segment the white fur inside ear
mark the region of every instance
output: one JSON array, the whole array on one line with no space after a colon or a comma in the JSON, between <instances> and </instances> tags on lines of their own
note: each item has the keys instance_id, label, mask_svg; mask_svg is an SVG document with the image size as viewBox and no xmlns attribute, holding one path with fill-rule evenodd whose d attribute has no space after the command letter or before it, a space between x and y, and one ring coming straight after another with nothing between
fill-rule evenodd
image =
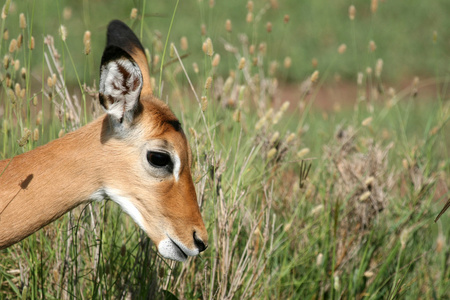
<instances>
[{"instance_id":1,"label":"white fur inside ear","mask_svg":"<svg viewBox=\"0 0 450 300\"><path fill-rule=\"evenodd\" d=\"M121 119L124 117L124 113L134 110L139 100L139 95L141 91L143 83L142 73L136 63L125 58L121 58L110 62L109 62L101 67L100 82L99 92L105 97L110 100L105 108L107 113L117 119Z\"/></svg>"}]
</instances>

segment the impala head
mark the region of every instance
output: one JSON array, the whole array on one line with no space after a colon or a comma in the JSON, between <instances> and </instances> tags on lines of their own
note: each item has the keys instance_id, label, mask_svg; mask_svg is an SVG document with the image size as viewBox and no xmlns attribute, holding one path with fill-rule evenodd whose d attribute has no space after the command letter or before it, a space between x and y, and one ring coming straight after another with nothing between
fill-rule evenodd
<instances>
[{"instance_id":1,"label":"impala head","mask_svg":"<svg viewBox=\"0 0 450 300\"><path fill-rule=\"evenodd\" d=\"M157 246L160 253L164 257L180 261L186 260L188 256L194 256L206 249L208 236L201 216L190 171L191 161L191 151L185 135L179 122L168 106L152 95L148 65L144 50L138 39L126 25L119 21L112 21L108 28L106 48L102 57L100 75L100 102L107 113L103 121L102 136L102 143L108 147L109 168L111 172L102 178L102 188L93 198L106 195L121 206L148 235Z\"/></svg>"}]
</instances>

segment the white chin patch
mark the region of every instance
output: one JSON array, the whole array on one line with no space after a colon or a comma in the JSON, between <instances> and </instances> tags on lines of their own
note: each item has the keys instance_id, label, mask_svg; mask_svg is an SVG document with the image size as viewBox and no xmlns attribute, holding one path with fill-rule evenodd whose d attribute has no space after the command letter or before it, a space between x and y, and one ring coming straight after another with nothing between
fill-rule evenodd
<instances>
[{"instance_id":1,"label":"white chin patch","mask_svg":"<svg viewBox=\"0 0 450 300\"><path fill-rule=\"evenodd\" d=\"M127 197L122 195L119 190L114 189L110 188L105 188L104 190L105 194L109 196L109 198L120 206L124 212L128 214L140 228L146 231L144 225L143 218L141 214L136 207Z\"/></svg>"},{"instance_id":2,"label":"white chin patch","mask_svg":"<svg viewBox=\"0 0 450 300\"><path fill-rule=\"evenodd\" d=\"M198 249L193 250L189 249L181 243L170 238L166 238L159 243L158 248L159 253L164 257L170 259L182 262L186 261L188 256L195 256L199 254L199 253Z\"/></svg>"}]
</instances>

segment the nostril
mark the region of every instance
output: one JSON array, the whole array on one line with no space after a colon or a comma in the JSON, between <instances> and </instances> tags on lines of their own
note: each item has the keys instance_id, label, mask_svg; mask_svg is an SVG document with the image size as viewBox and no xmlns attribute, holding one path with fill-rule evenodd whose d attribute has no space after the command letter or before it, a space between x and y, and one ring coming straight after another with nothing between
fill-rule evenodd
<instances>
[{"instance_id":1,"label":"nostril","mask_svg":"<svg viewBox=\"0 0 450 300\"><path fill-rule=\"evenodd\" d=\"M200 252L202 252L209 246L205 245L205 244L201 239L197 237L196 232L194 232L193 237L194 238L194 242L199 251Z\"/></svg>"}]
</instances>

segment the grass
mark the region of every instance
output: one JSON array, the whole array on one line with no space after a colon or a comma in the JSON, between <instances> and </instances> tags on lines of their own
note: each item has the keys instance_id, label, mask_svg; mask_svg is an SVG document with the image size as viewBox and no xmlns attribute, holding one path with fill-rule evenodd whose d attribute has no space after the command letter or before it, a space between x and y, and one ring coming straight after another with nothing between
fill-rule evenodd
<instances>
[{"instance_id":1,"label":"grass","mask_svg":"<svg viewBox=\"0 0 450 300\"><path fill-rule=\"evenodd\" d=\"M191 144L194 160L192 172L210 240L208 251L184 264L162 259L151 242L117 206L107 201L80 207L21 242L0 252L0 298L178 298L182 299L317 298L321 299L360 298L376 299L409 298L445 299L448 295L450 272L448 239L450 235L448 212L435 224L434 219L449 196L450 170L449 149L448 56L445 52L445 17L436 17L432 24L436 27L416 28L426 42L413 44L420 56L412 67L404 47L414 42L406 38L402 29L418 18L417 24L425 24L427 19L417 15L446 10L445 0L429 6L411 0L410 6L417 14L405 14L393 21L390 14L403 8L400 3L380 2L377 12L371 12L369 4L357 6L357 19L351 22L347 17L348 2L337 1L336 10L317 1L299 9L296 1L288 1L277 9L265 2L254 1L254 23L245 24L247 11L244 3L233 1L210 8L208 2L181 1L175 15L175 0L156 10L145 0L134 5L147 8L134 19L128 19L131 8L87 1L71 3L73 17L65 19L62 12L69 2L20 2L2 22L2 29L8 27L10 38L1 42L0 57L8 56L9 68L2 68L0 157L8 158L41 145L83 125L101 113L96 105L97 66L103 46L105 27L111 16L126 20L144 40L151 53L157 94L168 102L182 122ZM334 80L336 74L351 78L363 77L354 87L358 94L353 106L320 112L314 106L319 90ZM288 108L279 97L278 82L302 82L302 88ZM220 63L215 67L214 57L201 52L201 44L211 37L214 52L220 53ZM412 73L422 78L406 88L389 89L384 79L413 82ZM91 30L92 52L88 55L83 54L82 36L87 29ZM9 53L10 41L21 33L24 38L22 48ZM422 89L431 84L438 91L431 100L422 96ZM61 24L66 24L68 35L65 41L56 33ZM188 36L189 50L182 50L178 42L182 35ZM25 12L27 24L23 29L17 26L20 12ZM377 47L376 53L366 51L369 40L375 40ZM318 78L310 77L315 70L309 62L317 57ZM282 62L287 55L293 58L293 67L285 68ZM379 57L384 61L383 70L377 75L376 62ZM44 45L42 37L50 32L55 40ZM233 23L231 34L223 28L228 17ZM36 46L32 51L28 48L30 36L35 36ZM273 22L273 31L269 35L265 30L267 21ZM283 25L282 16L290 11L290 23ZM169 41L174 43L181 60L170 50ZM200 35L200 24L206 24L208 35ZM348 46L344 54L336 51L342 42ZM173 19L173 28L169 39L167 31ZM188 79L192 81L197 97L193 95ZM432 33L438 31L437 41L433 44ZM158 74L166 50L163 72ZM192 62L197 62L199 72L193 71ZM204 88L209 76L212 81L211 87ZM311 164L308 176L300 175ZM194 20L188 10L198 15ZM246 63L240 68L241 57ZM421 80L432 74L431 80Z\"/></svg>"}]
</instances>

